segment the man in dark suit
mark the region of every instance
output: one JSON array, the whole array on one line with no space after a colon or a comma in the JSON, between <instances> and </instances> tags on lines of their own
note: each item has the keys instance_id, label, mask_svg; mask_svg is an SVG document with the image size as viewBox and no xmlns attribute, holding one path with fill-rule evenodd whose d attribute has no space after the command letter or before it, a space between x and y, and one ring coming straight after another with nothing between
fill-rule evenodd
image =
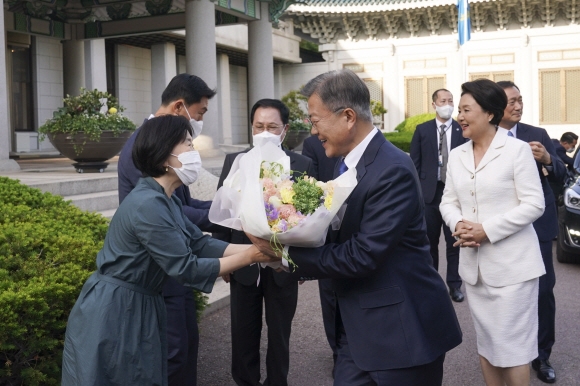
<instances>
[{"instance_id":1,"label":"man in dark suit","mask_svg":"<svg viewBox=\"0 0 580 386\"><path fill-rule=\"evenodd\" d=\"M276 272L270 267L262 268L258 265L252 265L238 270L224 278L230 285L231 328L232 336L232 376L237 385L246 386L260 386L260 344L262 325L262 309L265 302L265 317L268 328L268 345L266 357L266 369L267 375L263 385L286 386L289 367L289 344L292 320L296 310L298 293L298 282L285 272ZM262 99L253 106L250 115L254 146L268 141L280 146L288 129L289 110L281 101L272 99ZM304 173L312 175L312 161L307 157L285 150L290 159L290 166L295 179ZM230 230L225 233L214 233L214 237L231 243L242 244L252 243L241 231ZM218 186L218 190L228 175L235 159L239 155L248 151L226 155Z\"/></svg>"},{"instance_id":2,"label":"man in dark suit","mask_svg":"<svg viewBox=\"0 0 580 386\"><path fill-rule=\"evenodd\" d=\"M180 284L174 279L168 278L162 290L167 311L168 368L169 386L195 386L197 382L197 361L199 337L194 296L191 289ZM197 125L201 124L204 115L207 110L208 102L216 93L199 77L187 74L180 74L173 78L162 94L162 103L156 113L150 117L168 114L175 115L181 115L191 120L195 120ZM173 193L181 200L184 212L188 219L203 231L210 232L225 229L210 222L208 216L211 201L192 200L188 186L182 185ZM132 151L136 136L139 130L138 128L124 146L120 154L118 165L118 178L119 202L121 203L135 186L142 175L132 162Z\"/></svg>"},{"instance_id":3,"label":"man in dark suit","mask_svg":"<svg viewBox=\"0 0 580 386\"><path fill-rule=\"evenodd\" d=\"M558 234L557 214L554 195L550 187L549 182L562 184L566 174L566 169L564 164L557 156L552 142L544 129L520 123L523 109L523 103L519 88L511 81L502 81L497 84L504 89L508 98L508 104L505 110L500 126L510 131L508 135L513 136L530 144L537 166L545 198L545 210L542 216L533 223L539 240L542 256L545 266L546 274L540 277L539 281L538 320L538 358L532 361L532 366L540 380L547 383L554 383L556 379L555 371L549 361L550 354L555 340L555 301L553 290L556 281L552 256L552 241Z\"/></svg>"},{"instance_id":4,"label":"man in dark suit","mask_svg":"<svg viewBox=\"0 0 580 386\"><path fill-rule=\"evenodd\" d=\"M302 154L312 159L314 172L313 175L318 181L326 182L333 179L333 173L339 157L334 157L330 158L326 156L324 148L320 140L316 136L312 136L304 140ZM335 339L335 323L336 297L334 293L330 279L321 279L318 280L322 314L324 327L328 342L333 352L333 363L336 364L337 354Z\"/></svg>"},{"instance_id":5,"label":"man in dark suit","mask_svg":"<svg viewBox=\"0 0 580 386\"><path fill-rule=\"evenodd\" d=\"M447 268L446 280L451 298L454 302L461 302L465 299L461 290L462 280L458 273L459 257L459 247L454 247L455 240L449 227L444 223L439 209L445 184L448 155L451 150L467 141L463 136L458 123L451 117L454 107L452 94L447 89L438 89L432 95L432 105L436 112L436 118L417 126L411 142L410 154L419 175L425 206L425 217L427 228L427 233L430 243L430 251L435 269L438 270L439 264L439 243L442 226L446 244Z\"/></svg>"},{"instance_id":6,"label":"man in dark suit","mask_svg":"<svg viewBox=\"0 0 580 386\"><path fill-rule=\"evenodd\" d=\"M569 154L574 153L578 140L578 135L572 132L566 132L561 136L560 140L552 139L553 144L557 155L564 163L569 171L573 171L574 158L569 156Z\"/></svg>"},{"instance_id":7,"label":"man in dark suit","mask_svg":"<svg viewBox=\"0 0 580 386\"><path fill-rule=\"evenodd\" d=\"M410 158L394 146L372 125L369 90L358 76L348 69L322 74L308 82L301 92L307 96L312 132L322 143L328 157L343 157L335 170L335 177L349 169L355 169L358 183L348 199L339 231L330 230L326 245L318 248L285 247L298 267L294 275L331 279L337 298L336 322L337 332L336 341L338 353L334 385L442 385L444 354L461 343L461 331L444 283L432 263L424 218L423 204L416 170ZM274 255L268 241L249 236L265 254Z\"/></svg>"}]
</instances>

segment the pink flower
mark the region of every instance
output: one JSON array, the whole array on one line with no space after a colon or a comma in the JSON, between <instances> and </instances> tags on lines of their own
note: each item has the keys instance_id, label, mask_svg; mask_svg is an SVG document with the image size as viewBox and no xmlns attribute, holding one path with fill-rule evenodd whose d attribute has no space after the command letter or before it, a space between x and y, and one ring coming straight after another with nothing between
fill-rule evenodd
<instances>
[{"instance_id":1,"label":"pink flower","mask_svg":"<svg viewBox=\"0 0 580 386\"><path fill-rule=\"evenodd\" d=\"M263 186L264 190L275 189L275 185L271 179L269 178L263 178L262 183L263 181Z\"/></svg>"},{"instance_id":2,"label":"pink flower","mask_svg":"<svg viewBox=\"0 0 580 386\"><path fill-rule=\"evenodd\" d=\"M285 219L289 219L290 215L296 214L296 210L294 206L289 204L281 205L278 209L280 217L281 218Z\"/></svg>"},{"instance_id":3,"label":"pink flower","mask_svg":"<svg viewBox=\"0 0 580 386\"><path fill-rule=\"evenodd\" d=\"M289 224L289 225L293 227L298 225L298 224L306 217L298 213L294 213L289 216L287 220Z\"/></svg>"}]
</instances>

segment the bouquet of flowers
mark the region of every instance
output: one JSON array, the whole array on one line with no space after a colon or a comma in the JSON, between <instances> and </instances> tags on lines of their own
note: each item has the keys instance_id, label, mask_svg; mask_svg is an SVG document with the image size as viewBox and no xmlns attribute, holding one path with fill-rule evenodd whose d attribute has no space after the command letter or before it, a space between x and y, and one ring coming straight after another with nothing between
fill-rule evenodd
<instances>
[{"instance_id":1,"label":"bouquet of flowers","mask_svg":"<svg viewBox=\"0 0 580 386\"><path fill-rule=\"evenodd\" d=\"M340 225L339 211L357 183L355 168L351 169L333 181L323 183L305 175L293 180L289 157L280 149L274 145L268 143L261 147L255 147L247 153L238 156L222 186L217 192L209 212L209 219L214 223L237 230L242 230L255 236L270 240L275 250L282 252L282 245L305 247L318 247L324 244L328 228L331 223L336 230ZM282 256L293 264L289 255Z\"/></svg>"}]
</instances>

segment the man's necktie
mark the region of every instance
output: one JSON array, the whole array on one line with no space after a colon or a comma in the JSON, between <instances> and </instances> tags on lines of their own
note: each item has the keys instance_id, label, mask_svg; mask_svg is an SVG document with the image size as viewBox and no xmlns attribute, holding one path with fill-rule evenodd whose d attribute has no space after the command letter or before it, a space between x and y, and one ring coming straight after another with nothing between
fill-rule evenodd
<instances>
[{"instance_id":1,"label":"man's necktie","mask_svg":"<svg viewBox=\"0 0 580 386\"><path fill-rule=\"evenodd\" d=\"M514 134L510 131L508 131L508 136L513 137L514 137Z\"/></svg>"},{"instance_id":2,"label":"man's necktie","mask_svg":"<svg viewBox=\"0 0 580 386\"><path fill-rule=\"evenodd\" d=\"M440 180L445 184L447 166L448 154L447 138L446 131L446 125L442 124L440 127L439 155L441 156L442 164L440 168Z\"/></svg>"},{"instance_id":3,"label":"man's necktie","mask_svg":"<svg viewBox=\"0 0 580 386\"><path fill-rule=\"evenodd\" d=\"M344 173L348 170L348 168L344 160L344 158L342 158L342 159L339 166L338 172L338 176L342 175Z\"/></svg>"}]
</instances>

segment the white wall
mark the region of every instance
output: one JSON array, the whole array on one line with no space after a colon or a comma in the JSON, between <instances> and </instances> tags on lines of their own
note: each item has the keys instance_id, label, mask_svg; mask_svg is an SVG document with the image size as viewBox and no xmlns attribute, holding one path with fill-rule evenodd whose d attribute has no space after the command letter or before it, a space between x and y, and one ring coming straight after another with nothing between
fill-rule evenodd
<instances>
[{"instance_id":1,"label":"white wall","mask_svg":"<svg viewBox=\"0 0 580 386\"><path fill-rule=\"evenodd\" d=\"M247 69L244 67L230 65L230 90L231 98L232 130L232 140L233 144L249 144L249 114L251 106L248 106L247 91Z\"/></svg>"},{"instance_id":2,"label":"white wall","mask_svg":"<svg viewBox=\"0 0 580 386\"><path fill-rule=\"evenodd\" d=\"M321 62L319 63L313 63L289 65L280 65L275 67L275 92L276 98L280 98L292 90L298 90L310 80L315 77L330 70L328 62Z\"/></svg>"},{"instance_id":3,"label":"white wall","mask_svg":"<svg viewBox=\"0 0 580 386\"><path fill-rule=\"evenodd\" d=\"M125 45L116 45L117 77L117 94L120 104L126 108L123 114L130 119L138 126L152 113L151 108L151 50ZM159 100L161 102L161 95L152 97Z\"/></svg>"},{"instance_id":4,"label":"white wall","mask_svg":"<svg viewBox=\"0 0 580 386\"><path fill-rule=\"evenodd\" d=\"M61 42L57 39L36 36L33 40L33 79L35 115L36 123L35 127L36 129L52 117L55 110L63 106L63 48ZM54 149L47 139L39 143L39 149L44 150L50 150Z\"/></svg>"},{"instance_id":5,"label":"white wall","mask_svg":"<svg viewBox=\"0 0 580 386\"><path fill-rule=\"evenodd\" d=\"M539 61L539 52L558 50L580 50L580 26L575 25L541 28L521 29L517 24L503 31L472 32L472 40L460 48L457 42L457 35L449 34L433 36L401 37L397 39L365 40L354 41L340 40L335 44L326 44L320 46L327 61L328 70L324 70L324 65L314 64L279 66L281 74L277 78L277 95L281 96L289 90L295 89L318 72L342 68L346 64L362 64L375 66L373 70L357 74L362 78L383 78L383 102L388 111L385 117L385 130L391 130L405 118L405 77L415 76L444 75L446 79L446 87L456 96L456 106L460 96L461 84L467 80L470 73L513 71L515 83L520 87L525 105L522 121L534 125L540 125L540 99L539 70L550 68L580 68L580 55L572 52L566 60ZM580 131L578 124L543 125L552 138L558 138L564 131ZM495 62L487 63L468 62L469 57L493 56ZM510 60L495 60L499 55L513 56Z\"/></svg>"}]
</instances>

